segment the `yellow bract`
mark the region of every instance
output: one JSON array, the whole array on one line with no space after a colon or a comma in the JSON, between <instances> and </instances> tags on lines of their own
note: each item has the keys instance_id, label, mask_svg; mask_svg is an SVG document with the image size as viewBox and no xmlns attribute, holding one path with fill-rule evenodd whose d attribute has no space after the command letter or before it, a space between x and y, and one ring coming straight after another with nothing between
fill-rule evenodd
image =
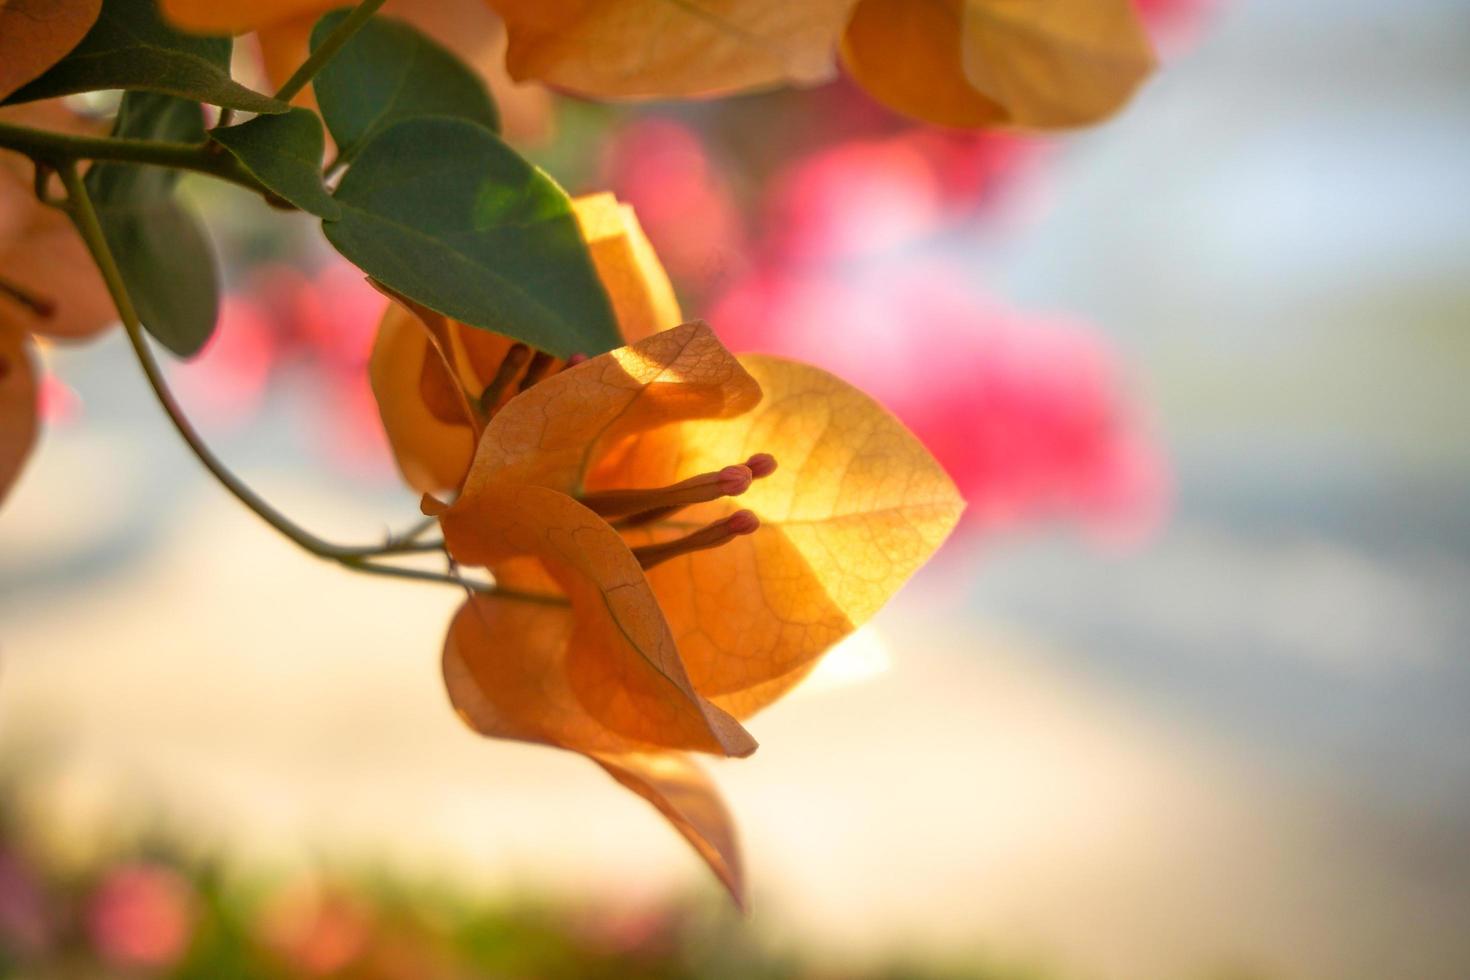
<instances>
[{"instance_id":1,"label":"yellow bract","mask_svg":"<svg viewBox=\"0 0 1470 980\"><path fill-rule=\"evenodd\" d=\"M0 99L4 98L41 74L62 58L81 41L98 17L101 9L101 0L0 0Z\"/></svg>"},{"instance_id":2,"label":"yellow bract","mask_svg":"<svg viewBox=\"0 0 1470 980\"><path fill-rule=\"evenodd\" d=\"M625 533L631 544L670 539L741 507L761 518L761 530L711 551L694 552L657 565L647 575L697 689L737 717L747 717L798 682L827 648L874 614L947 537L964 507L951 480L920 442L883 408L852 386L817 368L767 356L745 356L739 360L765 393L759 406L732 419L691 421L631 438L603 457L587 481L589 491L618 486L662 486L764 451L776 456L779 468L740 497L692 507L667 520Z\"/></svg>"},{"instance_id":3,"label":"yellow bract","mask_svg":"<svg viewBox=\"0 0 1470 980\"><path fill-rule=\"evenodd\" d=\"M465 411L465 391L477 398L491 381L511 342L505 338L422 311L416 314L398 304L390 306L379 329L370 365L370 377L388 437L400 469L409 485L425 493L453 489L462 482L475 450L476 427ZM633 341L677 324L682 317L669 280L630 208L605 192L574 199L573 208L599 277L607 291L624 340ZM452 380L445 361L452 362L457 382ZM429 342L434 337L442 338L437 348Z\"/></svg>"},{"instance_id":4,"label":"yellow bract","mask_svg":"<svg viewBox=\"0 0 1470 980\"><path fill-rule=\"evenodd\" d=\"M1031 128L1056 128L1098 121L1120 108L1155 66L1151 46L1128 0L859 0L843 38L842 60L855 79L875 98L897 111L936 123L955 126L1009 125Z\"/></svg>"},{"instance_id":5,"label":"yellow bract","mask_svg":"<svg viewBox=\"0 0 1470 980\"><path fill-rule=\"evenodd\" d=\"M742 883L733 829L717 791L682 751L743 756L756 746L738 722L795 685L828 648L873 614L946 538L964 507L951 481L917 440L867 396L818 369L770 357L729 355L706 325L694 321L560 371L507 401L484 427L472 465L452 505L425 498L425 511L438 515L448 550L458 563L489 568L500 592L470 599L454 617L444 649L444 672L452 703L470 725L483 734L552 745L586 754L657 807L695 847L739 901ZM587 506L615 491L651 491L761 455L773 455L778 464L739 495L614 525ZM756 531L643 568L635 548L679 539L745 508L761 519Z\"/></svg>"}]
</instances>

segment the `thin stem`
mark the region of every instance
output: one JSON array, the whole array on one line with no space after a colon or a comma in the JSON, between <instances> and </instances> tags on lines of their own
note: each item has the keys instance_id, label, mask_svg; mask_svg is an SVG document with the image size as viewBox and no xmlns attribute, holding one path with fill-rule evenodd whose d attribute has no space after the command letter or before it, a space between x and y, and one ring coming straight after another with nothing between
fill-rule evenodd
<instances>
[{"instance_id":1,"label":"thin stem","mask_svg":"<svg viewBox=\"0 0 1470 980\"><path fill-rule=\"evenodd\" d=\"M498 591L494 585L464 579L456 575L383 564L357 559L344 559L340 562L346 567L359 572L416 581L448 584L482 593L494 593Z\"/></svg>"},{"instance_id":2,"label":"thin stem","mask_svg":"<svg viewBox=\"0 0 1470 980\"><path fill-rule=\"evenodd\" d=\"M116 307L130 343L159 402L190 449L212 475L243 504L281 533L306 550L324 557L334 557L337 547L296 525L277 511L234 475L213 453L194 429L173 396L142 332L141 325L86 188L73 163L68 163L58 168L68 194L67 208L101 273Z\"/></svg>"},{"instance_id":3,"label":"thin stem","mask_svg":"<svg viewBox=\"0 0 1470 980\"><path fill-rule=\"evenodd\" d=\"M328 542L285 517L236 476L216 457L198 434L174 398L143 334L141 324L86 188L73 162L68 161L58 168L67 193L66 208L97 265L117 309L126 334L152 390L181 437L203 465L234 497L283 535L311 554L363 573L448 584L535 602L565 603L558 597L498 590L494 586L469 582L456 576L375 563L370 558L421 551L441 550L443 542L416 542L428 527L421 525L411 530L405 538L375 547L343 547Z\"/></svg>"},{"instance_id":4,"label":"thin stem","mask_svg":"<svg viewBox=\"0 0 1470 980\"><path fill-rule=\"evenodd\" d=\"M275 94L275 98L287 103L304 88L321 69L386 0L362 0L323 41L298 68Z\"/></svg>"},{"instance_id":5,"label":"thin stem","mask_svg":"<svg viewBox=\"0 0 1470 980\"><path fill-rule=\"evenodd\" d=\"M204 145L160 141L74 135L0 123L0 147L24 154L37 163L38 167L60 170L80 159L123 162L160 166L202 173L242 186L263 195L270 192L230 155L209 153Z\"/></svg>"}]
</instances>

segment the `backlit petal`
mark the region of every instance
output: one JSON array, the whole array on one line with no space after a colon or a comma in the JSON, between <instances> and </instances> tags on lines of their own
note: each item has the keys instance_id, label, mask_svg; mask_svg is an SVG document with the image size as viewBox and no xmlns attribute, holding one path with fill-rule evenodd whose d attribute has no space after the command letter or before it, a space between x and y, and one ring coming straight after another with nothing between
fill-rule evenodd
<instances>
[{"instance_id":1,"label":"backlit petal","mask_svg":"<svg viewBox=\"0 0 1470 980\"><path fill-rule=\"evenodd\" d=\"M625 532L632 543L677 536L736 507L752 510L761 518L760 530L715 549L675 558L647 572L697 690L741 718L782 695L827 648L871 616L923 564L953 528L964 506L950 478L917 439L883 408L856 389L819 369L771 357L751 356L740 360L766 393L761 405L736 419L697 421L631 438L604 457L589 475L588 487L656 486L762 452L774 454L780 467L737 499L695 506L645 530Z\"/></svg>"},{"instance_id":2,"label":"backlit petal","mask_svg":"<svg viewBox=\"0 0 1470 980\"><path fill-rule=\"evenodd\" d=\"M693 4L682 0L486 0L506 21L510 42L506 60L511 74L517 80L534 79L583 95L620 98L709 96L753 87L788 83L811 84L827 80L833 73L833 51L853 0L705 0Z\"/></svg>"},{"instance_id":3,"label":"backlit petal","mask_svg":"<svg viewBox=\"0 0 1470 980\"><path fill-rule=\"evenodd\" d=\"M1049 0L1045 3L1007 0L859 0L842 41L842 58L849 72L872 96L895 110L928 121L955 126L1006 125L1041 129L1074 126L1099 121L1119 109L1154 68L1154 55L1130 0Z\"/></svg>"},{"instance_id":4,"label":"backlit petal","mask_svg":"<svg viewBox=\"0 0 1470 980\"><path fill-rule=\"evenodd\" d=\"M465 485L466 494L496 482L532 483L568 492L577 490L589 461L595 457L601 447L628 435L689 419L730 417L748 411L760 398L760 388L704 323L694 322L649 337L638 343L588 360L541 382L508 403L486 427Z\"/></svg>"},{"instance_id":5,"label":"backlit petal","mask_svg":"<svg viewBox=\"0 0 1470 980\"><path fill-rule=\"evenodd\" d=\"M584 752L623 785L652 803L689 842L741 905L745 898L740 854L730 815L708 775L683 753L653 751L604 727L583 709L568 684L563 660L573 629L572 611L567 608L482 596L467 601L457 613L446 640L442 667L453 707L471 728L484 735L539 743Z\"/></svg>"},{"instance_id":6,"label":"backlit petal","mask_svg":"<svg viewBox=\"0 0 1470 980\"><path fill-rule=\"evenodd\" d=\"M604 729L642 745L696 750L729 755L748 755L756 743L731 717L696 694L644 573L624 541L602 519L566 495L542 487L497 483L464 493L451 507L437 508L449 552L462 563L493 568L511 559L533 558L539 561L570 603L572 626L553 663L530 667L509 663L504 669L555 675L577 706ZM521 693L513 713L498 699L506 718L518 712L538 719L548 711L561 716L567 699L561 691L548 694L543 683L529 681L506 686ZM478 630L486 622L473 615L485 600L477 600L457 619L452 633ZM597 747L560 732L556 741L576 747Z\"/></svg>"}]
</instances>

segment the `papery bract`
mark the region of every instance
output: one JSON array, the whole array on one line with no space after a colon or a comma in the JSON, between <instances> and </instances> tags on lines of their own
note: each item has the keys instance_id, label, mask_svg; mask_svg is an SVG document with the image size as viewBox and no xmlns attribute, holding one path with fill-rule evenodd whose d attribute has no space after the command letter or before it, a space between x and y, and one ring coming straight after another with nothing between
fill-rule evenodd
<instances>
[{"instance_id":1,"label":"papery bract","mask_svg":"<svg viewBox=\"0 0 1470 980\"><path fill-rule=\"evenodd\" d=\"M78 44L98 18L103 0L4 0L0 5L0 100L41 74Z\"/></svg>"},{"instance_id":2,"label":"papery bract","mask_svg":"<svg viewBox=\"0 0 1470 980\"><path fill-rule=\"evenodd\" d=\"M852 0L722 0L701 6L663 0L486 0L505 21L511 39L506 59L512 78L538 80L580 94L604 97L670 97L711 96L754 87L786 83L809 84L829 79L834 72L833 51Z\"/></svg>"},{"instance_id":3,"label":"papery bract","mask_svg":"<svg viewBox=\"0 0 1470 980\"><path fill-rule=\"evenodd\" d=\"M1053 0L1021 4L1008 0L859 0L842 39L843 65L872 96L892 109L940 125L969 127L1002 125L1044 129L1079 125L1103 119L1122 106L1156 65L1150 44L1130 0Z\"/></svg>"},{"instance_id":4,"label":"papery bract","mask_svg":"<svg viewBox=\"0 0 1470 980\"><path fill-rule=\"evenodd\" d=\"M823 371L775 358L732 358L703 324L692 322L553 374L504 404L486 424L460 495L452 504L425 503L439 518L450 553L459 563L489 567L501 592L469 600L456 616L445 648L445 678L458 712L481 733L553 745L585 753L665 813L739 899L739 863L725 811L705 777L675 749L743 756L755 747L738 722L798 683L829 647L873 614L947 536L963 507L949 479L913 436L866 396ZM659 508L677 486L710 486L733 469L733 489L712 489L687 506ZM622 494L653 505L645 519L613 520Z\"/></svg>"}]
</instances>

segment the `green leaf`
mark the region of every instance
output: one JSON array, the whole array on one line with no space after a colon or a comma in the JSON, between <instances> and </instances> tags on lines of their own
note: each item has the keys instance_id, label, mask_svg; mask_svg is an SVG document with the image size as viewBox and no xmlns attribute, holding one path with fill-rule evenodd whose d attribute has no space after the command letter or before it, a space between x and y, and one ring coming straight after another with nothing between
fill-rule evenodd
<instances>
[{"instance_id":1,"label":"green leaf","mask_svg":"<svg viewBox=\"0 0 1470 980\"><path fill-rule=\"evenodd\" d=\"M399 121L419 116L449 116L467 119L499 132L498 112L482 80L449 51L404 22L374 16L367 21L322 69L312 83L324 119L341 152L341 160L350 160L371 139ZM340 9L322 16L312 31L311 47L314 52L350 12Z\"/></svg>"},{"instance_id":2,"label":"green leaf","mask_svg":"<svg viewBox=\"0 0 1470 980\"><path fill-rule=\"evenodd\" d=\"M66 57L4 100L8 104L102 89L143 90L168 94L202 102L259 113L282 113L288 105L239 85L230 78L231 38L184 35L172 29L161 19L152 0L105 0L99 17L85 37Z\"/></svg>"},{"instance_id":3,"label":"green leaf","mask_svg":"<svg viewBox=\"0 0 1470 980\"><path fill-rule=\"evenodd\" d=\"M272 116L260 116L241 124L211 129L209 135L237 159L243 167L274 193L296 207L323 218L337 219L341 211L323 184L321 170L324 148L324 138L321 123L310 110L295 108L284 114Z\"/></svg>"},{"instance_id":4,"label":"green leaf","mask_svg":"<svg viewBox=\"0 0 1470 980\"><path fill-rule=\"evenodd\" d=\"M128 208L116 208L99 214L106 237L140 319L146 330L175 355L186 358L196 355L215 330L219 305L219 285L211 241L196 217L175 201L167 199Z\"/></svg>"},{"instance_id":5,"label":"green leaf","mask_svg":"<svg viewBox=\"0 0 1470 980\"><path fill-rule=\"evenodd\" d=\"M568 197L550 178L521 158L490 131L464 120L428 117L399 123L365 146L334 195L342 208L341 220L322 223L327 237L342 254L374 278L422 304L461 322L507 335L558 356L601 353L622 344L611 306L591 261Z\"/></svg>"},{"instance_id":6,"label":"green leaf","mask_svg":"<svg viewBox=\"0 0 1470 980\"><path fill-rule=\"evenodd\" d=\"M168 349L184 358L198 352L214 330L218 311L218 276L210 239L193 214L177 202L173 194L180 172L162 167L110 162L94 164L85 179L106 238L143 326ZM197 142L204 138L203 113L199 104L156 93L129 92L122 101L112 135L121 138Z\"/></svg>"}]
</instances>

